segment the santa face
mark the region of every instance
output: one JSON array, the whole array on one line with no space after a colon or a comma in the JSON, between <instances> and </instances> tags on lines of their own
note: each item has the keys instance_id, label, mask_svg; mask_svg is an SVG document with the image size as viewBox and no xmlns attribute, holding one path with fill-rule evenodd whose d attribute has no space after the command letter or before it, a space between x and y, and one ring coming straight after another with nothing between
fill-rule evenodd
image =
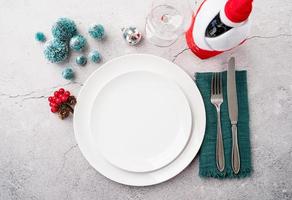
<instances>
[{"instance_id":1,"label":"santa face","mask_svg":"<svg viewBox=\"0 0 292 200\"><path fill-rule=\"evenodd\" d=\"M225 25L220 18L220 14L218 13L215 17L209 24L207 27L205 34L206 37L210 37L211 38L216 37L223 34L231 29L232 27Z\"/></svg>"}]
</instances>

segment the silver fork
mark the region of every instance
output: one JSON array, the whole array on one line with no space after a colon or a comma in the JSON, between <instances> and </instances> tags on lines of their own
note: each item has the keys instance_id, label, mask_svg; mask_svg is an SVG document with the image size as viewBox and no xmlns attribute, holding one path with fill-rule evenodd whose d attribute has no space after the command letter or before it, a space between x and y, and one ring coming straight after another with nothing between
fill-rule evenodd
<instances>
[{"instance_id":1,"label":"silver fork","mask_svg":"<svg viewBox=\"0 0 292 200\"><path fill-rule=\"evenodd\" d=\"M221 73L213 73L212 77L211 86L211 103L215 106L217 113L217 132L216 151L216 164L219 171L221 172L224 170L225 166L224 149L222 135L221 126L220 107L223 102L222 80L222 76Z\"/></svg>"}]
</instances>

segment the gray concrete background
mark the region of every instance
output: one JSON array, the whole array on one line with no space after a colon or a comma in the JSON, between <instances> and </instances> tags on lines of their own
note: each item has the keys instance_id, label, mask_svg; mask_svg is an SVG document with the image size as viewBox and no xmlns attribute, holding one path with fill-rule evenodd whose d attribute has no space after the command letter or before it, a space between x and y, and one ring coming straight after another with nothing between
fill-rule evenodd
<instances>
[{"instance_id":1,"label":"gray concrete background","mask_svg":"<svg viewBox=\"0 0 292 200\"><path fill-rule=\"evenodd\" d=\"M38 1L34 0L0 0L0 165L0 200L16 199L33 200L58 200L62 199L83 200L91 199L106 200L143 200L246 199L263 199L267 200L284 199L292 199L292 114L292 33L292 0L275 1L271 0L254 2L253 24L250 39L239 48L208 60L199 60L188 51L183 37L170 48L158 48L145 41L138 47L129 47L122 41L120 28L130 25L134 25L143 30L147 14L151 1L116 0L63 0ZM121 185L107 179L93 169L83 157L75 141L72 124L72 118L62 121L50 113L46 98L58 87L70 89L76 96L86 78L100 66L89 63L84 68L73 66L77 73L76 82L66 82L60 75L63 65L50 64L44 58L42 52L43 45L34 40L34 32L43 31L50 37L50 28L55 19L62 16L67 16L75 20L81 33L87 37L90 47L99 49L104 58L104 62L118 56L130 53L148 53L155 54L175 62L191 75L197 71L218 71L226 68L226 61L232 55L236 57L238 65L248 70L249 93L251 122L251 136L254 171L252 177L240 180L205 180L198 177L198 159L196 158L189 167L173 179L155 186L138 188ZM91 40L85 32L91 23L103 23L109 36L103 43ZM73 53L69 62L73 65L76 54Z\"/></svg>"}]
</instances>

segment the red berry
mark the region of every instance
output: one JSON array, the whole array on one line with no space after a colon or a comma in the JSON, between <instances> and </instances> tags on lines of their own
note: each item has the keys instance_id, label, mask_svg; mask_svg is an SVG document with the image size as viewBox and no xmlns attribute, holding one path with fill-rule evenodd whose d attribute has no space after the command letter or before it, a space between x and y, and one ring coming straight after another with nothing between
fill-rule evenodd
<instances>
[{"instance_id":1,"label":"red berry","mask_svg":"<svg viewBox=\"0 0 292 200\"><path fill-rule=\"evenodd\" d=\"M68 96L65 96L65 95L61 97L61 101L64 102L66 102L68 100Z\"/></svg>"},{"instance_id":2,"label":"red berry","mask_svg":"<svg viewBox=\"0 0 292 200\"><path fill-rule=\"evenodd\" d=\"M60 88L59 91L59 93L63 94L65 92L64 88Z\"/></svg>"},{"instance_id":3,"label":"red berry","mask_svg":"<svg viewBox=\"0 0 292 200\"><path fill-rule=\"evenodd\" d=\"M58 98L62 98L63 94L59 93L58 96Z\"/></svg>"},{"instance_id":4,"label":"red berry","mask_svg":"<svg viewBox=\"0 0 292 200\"><path fill-rule=\"evenodd\" d=\"M55 96L52 98L52 102L55 102L56 101L56 97Z\"/></svg>"},{"instance_id":5,"label":"red berry","mask_svg":"<svg viewBox=\"0 0 292 200\"><path fill-rule=\"evenodd\" d=\"M51 102L53 102L53 97L51 95L49 98L48 96L48 101Z\"/></svg>"},{"instance_id":6,"label":"red berry","mask_svg":"<svg viewBox=\"0 0 292 200\"><path fill-rule=\"evenodd\" d=\"M57 104L53 102L52 101L49 105L51 106L49 107L58 107L58 104Z\"/></svg>"},{"instance_id":7,"label":"red berry","mask_svg":"<svg viewBox=\"0 0 292 200\"><path fill-rule=\"evenodd\" d=\"M51 110L51 112L56 113L58 111L58 107L52 107Z\"/></svg>"},{"instance_id":8,"label":"red berry","mask_svg":"<svg viewBox=\"0 0 292 200\"><path fill-rule=\"evenodd\" d=\"M55 103L56 101L56 104L60 105L62 102L60 98L56 98Z\"/></svg>"},{"instance_id":9,"label":"red berry","mask_svg":"<svg viewBox=\"0 0 292 200\"><path fill-rule=\"evenodd\" d=\"M63 94L69 97L70 96L70 92L68 91L67 91Z\"/></svg>"},{"instance_id":10,"label":"red berry","mask_svg":"<svg viewBox=\"0 0 292 200\"><path fill-rule=\"evenodd\" d=\"M58 97L59 93L58 91L55 91L54 94L55 97Z\"/></svg>"}]
</instances>

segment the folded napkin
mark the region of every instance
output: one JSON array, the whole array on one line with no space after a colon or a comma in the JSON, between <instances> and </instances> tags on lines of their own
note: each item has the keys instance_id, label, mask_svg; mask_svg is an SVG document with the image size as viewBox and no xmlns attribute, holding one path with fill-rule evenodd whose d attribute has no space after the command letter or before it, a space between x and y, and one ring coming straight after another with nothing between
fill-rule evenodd
<instances>
[{"instance_id":1,"label":"folded napkin","mask_svg":"<svg viewBox=\"0 0 292 200\"><path fill-rule=\"evenodd\" d=\"M231 164L232 137L231 126L228 112L227 87L227 73L226 71L222 73L223 89L223 102L221 106L221 122L225 156L225 169L222 173L217 170L215 152L216 152L217 118L215 107L210 101L211 95L211 88L210 90L212 73L196 73L195 79L204 101L206 112L206 125L205 136L200 151L200 159L199 175L202 177L227 178L240 177L245 177L250 175L252 170L251 161L250 139L249 132L249 111L248 104L247 81L247 76L246 71L236 71L237 94L238 102L238 139L240 154L240 158L241 164L239 173L236 176L233 172Z\"/></svg>"}]
</instances>

